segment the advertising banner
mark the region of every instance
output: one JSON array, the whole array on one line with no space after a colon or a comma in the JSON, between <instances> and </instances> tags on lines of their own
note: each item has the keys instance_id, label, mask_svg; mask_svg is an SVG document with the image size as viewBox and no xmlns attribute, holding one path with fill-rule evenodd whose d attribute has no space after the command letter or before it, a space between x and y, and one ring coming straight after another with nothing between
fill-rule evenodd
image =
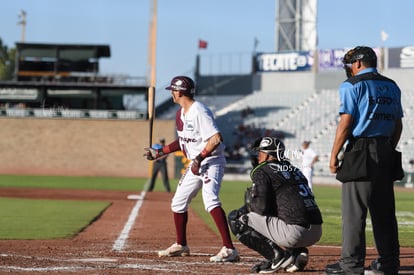
<instances>
[{"instance_id":1,"label":"advertising banner","mask_svg":"<svg viewBox=\"0 0 414 275\"><path fill-rule=\"evenodd\" d=\"M0 99L3 100L35 100L38 98L39 94L39 90L35 88L31 88L7 87L1 87L0 90Z\"/></svg>"},{"instance_id":2,"label":"advertising banner","mask_svg":"<svg viewBox=\"0 0 414 275\"><path fill-rule=\"evenodd\" d=\"M336 49L322 49L318 51L318 57L319 71L323 72L324 71L342 70L343 68L342 60L346 52L350 50L352 48L338 48ZM381 53L380 48L373 48L377 56L378 64L379 66L380 62L381 58Z\"/></svg>"},{"instance_id":3,"label":"advertising banner","mask_svg":"<svg viewBox=\"0 0 414 275\"><path fill-rule=\"evenodd\" d=\"M347 51L349 49L341 48L339 49L325 49L319 50L318 54L319 67L319 71L325 71L338 70L342 69L343 65L342 63L342 59Z\"/></svg>"},{"instance_id":4,"label":"advertising banner","mask_svg":"<svg viewBox=\"0 0 414 275\"><path fill-rule=\"evenodd\" d=\"M281 72L304 71L310 71L312 67L313 63L313 56L312 52L308 51L297 51L299 52L279 53L260 53L256 55L256 72Z\"/></svg>"},{"instance_id":5,"label":"advertising banner","mask_svg":"<svg viewBox=\"0 0 414 275\"><path fill-rule=\"evenodd\" d=\"M312 51L297 51L299 52L279 53L260 53L256 55L255 66L257 72L283 72L306 71L311 71L315 61ZM347 51L352 48L337 48L335 49L324 49L318 50L318 54L317 61L318 71L335 71L343 69L342 59ZM402 61L406 66L410 65L414 66L414 48L407 47L404 54L405 58L404 62ZM381 59L381 52L379 48L373 48L377 55L378 61L379 63ZM413 59L408 59L412 56Z\"/></svg>"}]
</instances>

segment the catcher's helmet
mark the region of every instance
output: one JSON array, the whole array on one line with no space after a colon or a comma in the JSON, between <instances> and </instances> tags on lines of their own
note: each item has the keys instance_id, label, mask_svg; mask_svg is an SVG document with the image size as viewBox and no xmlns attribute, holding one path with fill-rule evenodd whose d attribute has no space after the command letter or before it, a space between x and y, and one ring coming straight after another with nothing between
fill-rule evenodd
<instances>
[{"instance_id":1,"label":"catcher's helmet","mask_svg":"<svg viewBox=\"0 0 414 275\"><path fill-rule=\"evenodd\" d=\"M283 142L277 138L273 137L262 137L257 139L256 139L253 145L252 144L252 149L255 151L260 151L270 155L279 159L280 160L284 159L285 146Z\"/></svg>"},{"instance_id":2,"label":"catcher's helmet","mask_svg":"<svg viewBox=\"0 0 414 275\"><path fill-rule=\"evenodd\" d=\"M165 89L170 90L178 91L182 92L185 95L192 97L195 93L195 86L194 81L190 78L186 76L176 76L171 80L171 84Z\"/></svg>"},{"instance_id":3,"label":"catcher's helmet","mask_svg":"<svg viewBox=\"0 0 414 275\"><path fill-rule=\"evenodd\" d=\"M342 60L343 64L351 64L359 60L366 62L371 66L374 67L378 66L377 65L377 56L375 52L372 48L365 46L358 46L348 51L344 56Z\"/></svg>"}]
</instances>

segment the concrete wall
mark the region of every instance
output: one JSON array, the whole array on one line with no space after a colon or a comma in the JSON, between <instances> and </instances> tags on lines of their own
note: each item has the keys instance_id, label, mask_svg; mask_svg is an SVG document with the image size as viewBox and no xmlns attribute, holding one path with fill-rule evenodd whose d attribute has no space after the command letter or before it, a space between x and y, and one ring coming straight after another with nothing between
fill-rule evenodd
<instances>
[{"instance_id":1,"label":"concrete wall","mask_svg":"<svg viewBox=\"0 0 414 275\"><path fill-rule=\"evenodd\" d=\"M11 118L0 118L1 133L0 138L0 174L54 175L91 176L106 176L147 177L149 172L149 163L144 156L144 148L148 147L149 125L148 121L140 120L129 121L125 120L59 119ZM175 138L175 120L155 120L154 125L153 141L157 142L160 137L164 137L168 143ZM168 160L170 178L173 177L174 171L175 158L171 155Z\"/></svg>"},{"instance_id":2,"label":"concrete wall","mask_svg":"<svg viewBox=\"0 0 414 275\"><path fill-rule=\"evenodd\" d=\"M406 91L413 90L414 88L414 69L389 69L382 72L383 75L392 79L398 84L401 89L401 90Z\"/></svg>"},{"instance_id":3,"label":"concrete wall","mask_svg":"<svg viewBox=\"0 0 414 275\"><path fill-rule=\"evenodd\" d=\"M196 91L196 95L237 95L248 94L252 92L251 88L252 86L252 77L249 73L245 75L227 75L205 76L199 76L196 80L196 84L197 86Z\"/></svg>"},{"instance_id":4,"label":"concrete wall","mask_svg":"<svg viewBox=\"0 0 414 275\"><path fill-rule=\"evenodd\" d=\"M288 72L268 72L257 75L253 82L253 86L255 90L268 91L293 91L305 91L310 89L313 90L314 86L315 78L315 74L311 72L296 72L292 73Z\"/></svg>"},{"instance_id":5,"label":"concrete wall","mask_svg":"<svg viewBox=\"0 0 414 275\"><path fill-rule=\"evenodd\" d=\"M332 89L337 90L342 82L346 79L346 75L344 71L336 71L334 72L325 72L317 73L315 76L315 87L314 85L315 90Z\"/></svg>"}]
</instances>

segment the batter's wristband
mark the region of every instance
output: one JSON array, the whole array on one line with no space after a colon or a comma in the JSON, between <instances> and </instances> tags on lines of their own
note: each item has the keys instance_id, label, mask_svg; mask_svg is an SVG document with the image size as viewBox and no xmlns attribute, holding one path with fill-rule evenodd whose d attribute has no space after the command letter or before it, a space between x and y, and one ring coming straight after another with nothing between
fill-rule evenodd
<instances>
[{"instance_id":1,"label":"batter's wristband","mask_svg":"<svg viewBox=\"0 0 414 275\"><path fill-rule=\"evenodd\" d=\"M197 155L195 159L199 161L199 162L203 161L205 157L204 157L200 154L198 155Z\"/></svg>"},{"instance_id":2,"label":"batter's wristband","mask_svg":"<svg viewBox=\"0 0 414 275\"><path fill-rule=\"evenodd\" d=\"M202 159L207 158L205 157L209 156L209 154L207 150L206 149L202 149L204 150L198 155L202 157Z\"/></svg>"},{"instance_id":3,"label":"batter's wristband","mask_svg":"<svg viewBox=\"0 0 414 275\"><path fill-rule=\"evenodd\" d=\"M162 149L163 153L168 154L172 152L174 152L180 150L180 145L178 139L177 139L168 145L163 147Z\"/></svg>"}]
</instances>

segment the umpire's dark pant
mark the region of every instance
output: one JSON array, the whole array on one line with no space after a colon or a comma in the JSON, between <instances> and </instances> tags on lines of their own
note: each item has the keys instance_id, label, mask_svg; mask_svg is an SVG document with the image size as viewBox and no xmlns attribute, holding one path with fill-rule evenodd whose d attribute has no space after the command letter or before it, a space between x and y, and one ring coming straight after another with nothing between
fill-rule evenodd
<instances>
[{"instance_id":1,"label":"umpire's dark pant","mask_svg":"<svg viewBox=\"0 0 414 275\"><path fill-rule=\"evenodd\" d=\"M168 176L167 165L165 161L161 160L162 161L154 161L153 166L152 173L149 186L148 191L153 191L158 172L160 172L163 181L164 187L167 192L171 192L169 180Z\"/></svg>"},{"instance_id":2,"label":"umpire's dark pant","mask_svg":"<svg viewBox=\"0 0 414 275\"><path fill-rule=\"evenodd\" d=\"M395 212L395 202L392 175L392 163L391 158L393 149L389 141L383 138L373 138L369 139L357 140L356 143L361 142L367 142L369 151L368 166L368 171L369 175L368 180L347 182L342 185L342 220L343 224L342 233L343 242L342 245L341 266L348 273L363 274L366 251L365 229L366 225L367 209L370 213L376 247L378 251L382 270L386 273L397 273L399 268L399 251L398 228Z\"/></svg>"}]
</instances>

